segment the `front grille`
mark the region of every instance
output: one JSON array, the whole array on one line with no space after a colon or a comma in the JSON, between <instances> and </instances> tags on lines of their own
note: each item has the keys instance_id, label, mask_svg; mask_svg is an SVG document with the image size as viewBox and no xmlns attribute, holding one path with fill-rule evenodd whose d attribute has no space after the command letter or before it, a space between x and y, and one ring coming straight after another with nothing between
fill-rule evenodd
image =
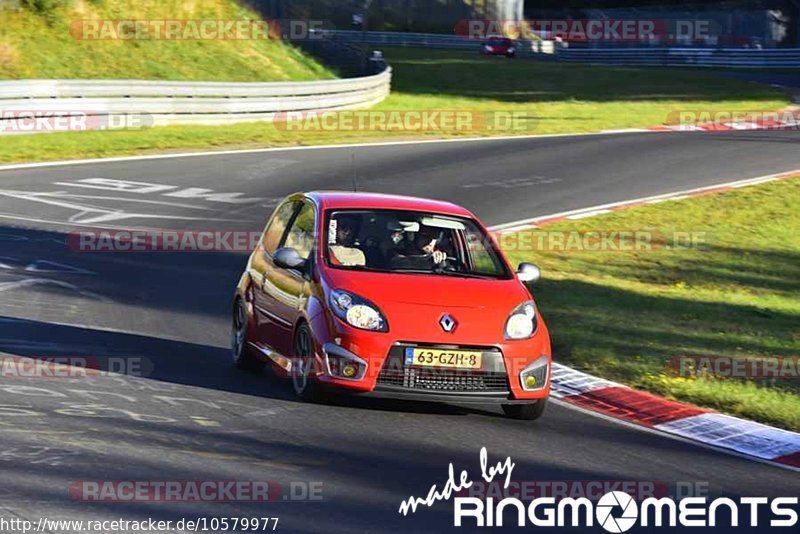
<instances>
[{"instance_id":1,"label":"front grille","mask_svg":"<svg viewBox=\"0 0 800 534\"><path fill-rule=\"evenodd\" d=\"M444 392L456 392L467 393L471 392L504 393L509 392L509 381L505 372L496 372L480 370L468 370L433 368L406 367L402 353L403 347L394 347L384 364L378 377L377 384L419 391ZM502 355L497 351L492 351L485 354L484 358L493 357L502 361Z\"/></svg>"}]
</instances>

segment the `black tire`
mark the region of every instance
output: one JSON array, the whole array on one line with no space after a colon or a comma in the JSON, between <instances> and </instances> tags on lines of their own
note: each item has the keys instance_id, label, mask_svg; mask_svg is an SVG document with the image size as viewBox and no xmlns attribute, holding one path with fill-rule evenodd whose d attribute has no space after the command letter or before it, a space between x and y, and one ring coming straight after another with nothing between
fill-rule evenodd
<instances>
[{"instance_id":1,"label":"black tire","mask_svg":"<svg viewBox=\"0 0 800 534\"><path fill-rule=\"evenodd\" d=\"M293 388L298 397L308 402L321 402L324 398L322 389L316 381L309 376L310 366L309 364L315 362L313 344L313 337L309 326L305 323L301 323L297 328L293 345L294 349L291 372Z\"/></svg>"},{"instance_id":2,"label":"black tire","mask_svg":"<svg viewBox=\"0 0 800 534\"><path fill-rule=\"evenodd\" d=\"M535 420L540 418L544 413L547 403L547 399L543 399L533 403L525 404L506 404L502 405L502 409L507 417L520 420Z\"/></svg>"},{"instance_id":3,"label":"black tire","mask_svg":"<svg viewBox=\"0 0 800 534\"><path fill-rule=\"evenodd\" d=\"M266 364L257 358L253 353L251 348L247 346L247 313L245 305L242 299L238 298L235 303L233 311L232 325L231 344L232 357L234 364L237 368L254 372L261 372Z\"/></svg>"}]
</instances>

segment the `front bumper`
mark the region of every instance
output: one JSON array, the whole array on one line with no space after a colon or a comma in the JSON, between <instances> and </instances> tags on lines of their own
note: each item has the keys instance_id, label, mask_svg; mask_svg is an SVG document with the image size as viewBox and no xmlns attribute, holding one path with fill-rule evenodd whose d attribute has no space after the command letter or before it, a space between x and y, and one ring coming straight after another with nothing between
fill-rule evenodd
<instances>
[{"instance_id":1,"label":"front bumper","mask_svg":"<svg viewBox=\"0 0 800 534\"><path fill-rule=\"evenodd\" d=\"M492 346L395 341L387 334L357 331L352 329L336 332L336 350L330 351L331 342L325 344L323 369L330 369L327 363L328 352L335 352L338 358L345 351L366 364L366 371L356 379L337 378L326 372L316 378L322 385L368 396L427 401L512 404L535 401L549 396L551 367L549 335L543 324L530 340L508 342ZM404 363L403 353L409 347L431 347L455 350L480 351L483 356L481 369L461 370L431 367L422 368ZM533 362L544 357L547 362L544 384L533 390L523 389L520 374Z\"/></svg>"},{"instance_id":2,"label":"front bumper","mask_svg":"<svg viewBox=\"0 0 800 534\"><path fill-rule=\"evenodd\" d=\"M460 392L423 392L411 391L405 388L390 386L377 386L373 391L361 392L342 390L352 395L369 398L393 399L397 400L427 402L436 402L460 404L528 404L538 399L515 399L508 394L488 393L489 394Z\"/></svg>"}]
</instances>

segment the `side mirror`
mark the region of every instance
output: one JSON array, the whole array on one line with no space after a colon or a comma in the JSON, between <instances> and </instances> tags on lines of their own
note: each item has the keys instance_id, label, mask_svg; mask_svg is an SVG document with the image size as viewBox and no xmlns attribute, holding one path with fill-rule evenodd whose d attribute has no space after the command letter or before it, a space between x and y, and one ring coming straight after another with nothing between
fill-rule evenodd
<instances>
[{"instance_id":1,"label":"side mirror","mask_svg":"<svg viewBox=\"0 0 800 534\"><path fill-rule=\"evenodd\" d=\"M277 250L274 254L274 262L276 266L286 269L291 269L302 270L306 262L300 255L296 249L289 247L285 247Z\"/></svg>"},{"instance_id":2,"label":"side mirror","mask_svg":"<svg viewBox=\"0 0 800 534\"><path fill-rule=\"evenodd\" d=\"M538 281L541 277L541 272L539 268L535 265L530 263L520 263L517 272L517 276L519 280L525 283L534 283Z\"/></svg>"}]
</instances>

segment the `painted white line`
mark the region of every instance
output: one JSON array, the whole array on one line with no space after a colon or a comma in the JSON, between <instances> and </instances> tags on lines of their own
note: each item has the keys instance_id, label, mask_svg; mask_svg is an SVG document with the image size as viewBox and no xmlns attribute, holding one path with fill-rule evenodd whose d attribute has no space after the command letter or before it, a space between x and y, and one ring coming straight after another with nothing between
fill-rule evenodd
<instances>
[{"instance_id":1,"label":"painted white line","mask_svg":"<svg viewBox=\"0 0 800 534\"><path fill-rule=\"evenodd\" d=\"M746 186L756 185L761 183L765 183L773 180L773 177L764 177L766 178L757 179L750 181L747 183L741 183L732 185L729 187L735 188L748 187Z\"/></svg>"},{"instance_id":2,"label":"painted white line","mask_svg":"<svg viewBox=\"0 0 800 534\"><path fill-rule=\"evenodd\" d=\"M0 292L4 292L41 285L49 285L71 290L76 292L83 296L91 298L103 302L112 302L108 298L96 293L82 290L78 286L63 281L43 278L32 278L11 282L6 282L0 283Z\"/></svg>"},{"instance_id":3,"label":"painted white line","mask_svg":"<svg viewBox=\"0 0 800 534\"><path fill-rule=\"evenodd\" d=\"M214 218L147 214L143 213L127 212L117 209L109 209L59 200L57 194L49 192L32 192L5 190L0 190L0 196L41 203L73 210L79 212L69 217L68 222L87 224L128 219L166 219L200 221L229 221L226 219Z\"/></svg>"},{"instance_id":4,"label":"painted white line","mask_svg":"<svg viewBox=\"0 0 800 534\"><path fill-rule=\"evenodd\" d=\"M626 129L613 129L603 130L599 133L608 134L612 134L633 133L640 133L651 132L652 130L644 128L645 129L639 128L628 128Z\"/></svg>"},{"instance_id":5,"label":"painted white line","mask_svg":"<svg viewBox=\"0 0 800 534\"><path fill-rule=\"evenodd\" d=\"M81 274L96 275L97 273L93 271L57 262L46 260L38 260L24 267L26 272L56 272L66 274Z\"/></svg>"},{"instance_id":6,"label":"painted white line","mask_svg":"<svg viewBox=\"0 0 800 534\"><path fill-rule=\"evenodd\" d=\"M530 224L526 224L528 225L523 225L514 227L504 228L500 230L496 232L498 233L504 234L517 232L525 230L534 229L538 226Z\"/></svg>"},{"instance_id":7,"label":"painted white line","mask_svg":"<svg viewBox=\"0 0 800 534\"><path fill-rule=\"evenodd\" d=\"M576 220L595 216L608 213L611 213L611 210L605 209L596 210L584 212L568 216L566 217L571 220Z\"/></svg>"},{"instance_id":8,"label":"painted white line","mask_svg":"<svg viewBox=\"0 0 800 534\"><path fill-rule=\"evenodd\" d=\"M548 138L581 137L589 137L607 135L620 135L630 133L663 133L659 131L647 130L606 131L582 133L552 134L542 134L511 136L476 137L449 139L440 139L343 144L303 146L273 147L268 148L193 152L169 154L161 154L70 160L2 165L0 171L48 167L150 160L212 156L250 154L335 149L347 149L369 147L380 147L435 144L486 142Z\"/></svg>"},{"instance_id":9,"label":"painted white line","mask_svg":"<svg viewBox=\"0 0 800 534\"><path fill-rule=\"evenodd\" d=\"M135 231L163 231L164 228L142 226L128 227L100 224L90 224L85 222L65 221L28 217L17 215L4 213L0 213L0 219L6 219L20 221L48 224L60 227L68 226L69 227L81 227L108 230ZM205 221L218 219L197 218L201 220ZM63 242L55 241L59 244L66 244Z\"/></svg>"},{"instance_id":10,"label":"painted white line","mask_svg":"<svg viewBox=\"0 0 800 534\"><path fill-rule=\"evenodd\" d=\"M695 194L726 187L736 188L763 183L775 180L787 175L800 174L800 168L784 172L746 179L663 194L616 202L540 216L510 222L492 226L488 229L495 232L527 225L533 225L543 220L558 218L569 218L589 212L608 211L612 208L622 207L630 204L651 203L658 201L670 200L679 196L686 198Z\"/></svg>"},{"instance_id":11,"label":"painted white line","mask_svg":"<svg viewBox=\"0 0 800 534\"><path fill-rule=\"evenodd\" d=\"M50 195L59 198L94 199L95 200L109 200L130 203L141 203L166 206L171 207L210 211L214 211L214 208L174 202L151 200L146 199L108 196L86 195L82 195L59 191L50 193L41 193L41 195Z\"/></svg>"}]
</instances>

